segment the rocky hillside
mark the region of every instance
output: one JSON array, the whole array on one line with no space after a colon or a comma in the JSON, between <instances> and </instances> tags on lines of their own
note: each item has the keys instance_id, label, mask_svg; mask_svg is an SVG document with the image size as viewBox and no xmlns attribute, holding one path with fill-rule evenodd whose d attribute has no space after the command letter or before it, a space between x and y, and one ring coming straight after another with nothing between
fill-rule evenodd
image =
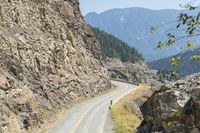
<instances>
[{"instance_id":1,"label":"rocky hillside","mask_svg":"<svg viewBox=\"0 0 200 133\"><path fill-rule=\"evenodd\" d=\"M55 113L57 109L64 107L69 107L71 102L75 100L79 97L83 97L92 95L111 86L107 76L107 72L103 65L100 47L93 35L85 24L80 13L78 0L2 0L0 3L0 83L0 133L19 132L30 129L35 128L45 122L46 118Z\"/></svg>"},{"instance_id":2,"label":"rocky hillside","mask_svg":"<svg viewBox=\"0 0 200 133\"><path fill-rule=\"evenodd\" d=\"M157 74L156 76L157 71L154 71L148 68L148 67L143 61L135 62L137 63L122 62L118 59L114 58L107 58L106 60L106 64L108 69L110 78L116 79L123 80L131 82L135 84L140 84L142 83L146 84L150 86L156 86L160 84L157 80L158 80Z\"/></svg>"},{"instance_id":3,"label":"rocky hillside","mask_svg":"<svg viewBox=\"0 0 200 133\"><path fill-rule=\"evenodd\" d=\"M163 133L199 133L200 131L200 73L198 73L191 76L189 76L184 79L166 85L162 87L161 88L160 90L155 92L144 104L141 108L142 113L144 118L144 120L137 132L138 133L156 133L154 132Z\"/></svg>"}]
</instances>

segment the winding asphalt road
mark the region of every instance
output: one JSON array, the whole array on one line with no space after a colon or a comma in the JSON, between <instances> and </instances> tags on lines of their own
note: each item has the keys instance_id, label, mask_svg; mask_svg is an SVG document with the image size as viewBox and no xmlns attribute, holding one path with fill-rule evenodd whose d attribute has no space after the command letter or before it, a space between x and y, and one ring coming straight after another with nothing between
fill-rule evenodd
<instances>
[{"instance_id":1,"label":"winding asphalt road","mask_svg":"<svg viewBox=\"0 0 200 133\"><path fill-rule=\"evenodd\" d=\"M114 91L101 95L86 101L80 104L78 104L73 107L67 112L65 114L62 118L53 124L51 128L46 132L49 133L113 133L112 128L106 128L109 127L113 127L112 123L108 122L109 110L110 101L113 100L114 102L121 98L135 89L138 87L131 84L114 81L112 81L112 84L116 85L117 87Z\"/></svg>"}]
</instances>

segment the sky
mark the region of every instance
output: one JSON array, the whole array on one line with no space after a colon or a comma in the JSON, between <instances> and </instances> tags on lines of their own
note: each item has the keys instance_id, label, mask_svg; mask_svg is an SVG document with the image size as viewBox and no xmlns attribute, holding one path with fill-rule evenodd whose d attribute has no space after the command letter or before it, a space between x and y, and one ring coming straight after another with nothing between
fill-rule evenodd
<instances>
[{"instance_id":1,"label":"sky","mask_svg":"<svg viewBox=\"0 0 200 133\"><path fill-rule=\"evenodd\" d=\"M107 10L115 8L120 8L137 7L142 7L152 9L180 9L180 6L178 6L182 3L183 4L187 2L189 0L79 0L80 2L81 11L83 15L85 15L90 12L95 12L100 13Z\"/></svg>"}]
</instances>

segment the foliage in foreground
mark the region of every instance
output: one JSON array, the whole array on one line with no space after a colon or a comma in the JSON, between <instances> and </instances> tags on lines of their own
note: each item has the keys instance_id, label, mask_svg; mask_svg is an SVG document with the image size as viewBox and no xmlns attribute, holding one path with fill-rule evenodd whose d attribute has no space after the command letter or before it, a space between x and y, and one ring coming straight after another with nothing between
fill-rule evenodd
<instances>
[{"instance_id":1,"label":"foliage in foreground","mask_svg":"<svg viewBox=\"0 0 200 133\"><path fill-rule=\"evenodd\" d=\"M178 17L177 18L177 26L176 25L175 29L170 29L167 35L167 40L163 41L159 41L157 45L157 48L162 48L166 46L171 46L177 44L175 43L183 39L187 39L186 45L182 45L180 48L180 50L184 49L185 48L193 49L196 48L194 43L193 40L200 39L200 10L199 12L200 7L195 5L191 3L187 3L189 4L183 5L183 9L184 8L188 9L188 12L186 12L180 13ZM170 59L170 61L173 69L171 75L176 78L179 76L176 70L179 65L180 65L182 56L175 56ZM200 55L193 55L191 58L191 59L196 60L200 60ZM152 33L156 31L156 28L161 27L159 26L155 27L151 27L150 32L152 32ZM181 35L176 33L176 31L183 31L184 34ZM199 0L194 1L199 4L195 4L199 6L200 2ZM174 30L175 32L173 32Z\"/></svg>"}]
</instances>

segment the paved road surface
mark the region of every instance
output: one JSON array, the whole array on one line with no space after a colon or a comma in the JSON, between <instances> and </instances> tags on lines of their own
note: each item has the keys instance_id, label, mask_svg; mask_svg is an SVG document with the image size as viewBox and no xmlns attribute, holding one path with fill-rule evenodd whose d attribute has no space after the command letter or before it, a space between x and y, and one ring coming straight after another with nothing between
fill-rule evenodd
<instances>
[{"instance_id":1,"label":"paved road surface","mask_svg":"<svg viewBox=\"0 0 200 133\"><path fill-rule=\"evenodd\" d=\"M109 105L111 100L116 101L120 98L132 91L137 87L133 85L125 83L114 81L111 83L117 86L116 90L96 97L84 102L80 104L78 104L73 107L59 120L53 124L51 128L46 132L49 133L113 133L112 128L108 128L113 126L112 125L111 121L110 123L107 117L109 116Z\"/></svg>"}]
</instances>

